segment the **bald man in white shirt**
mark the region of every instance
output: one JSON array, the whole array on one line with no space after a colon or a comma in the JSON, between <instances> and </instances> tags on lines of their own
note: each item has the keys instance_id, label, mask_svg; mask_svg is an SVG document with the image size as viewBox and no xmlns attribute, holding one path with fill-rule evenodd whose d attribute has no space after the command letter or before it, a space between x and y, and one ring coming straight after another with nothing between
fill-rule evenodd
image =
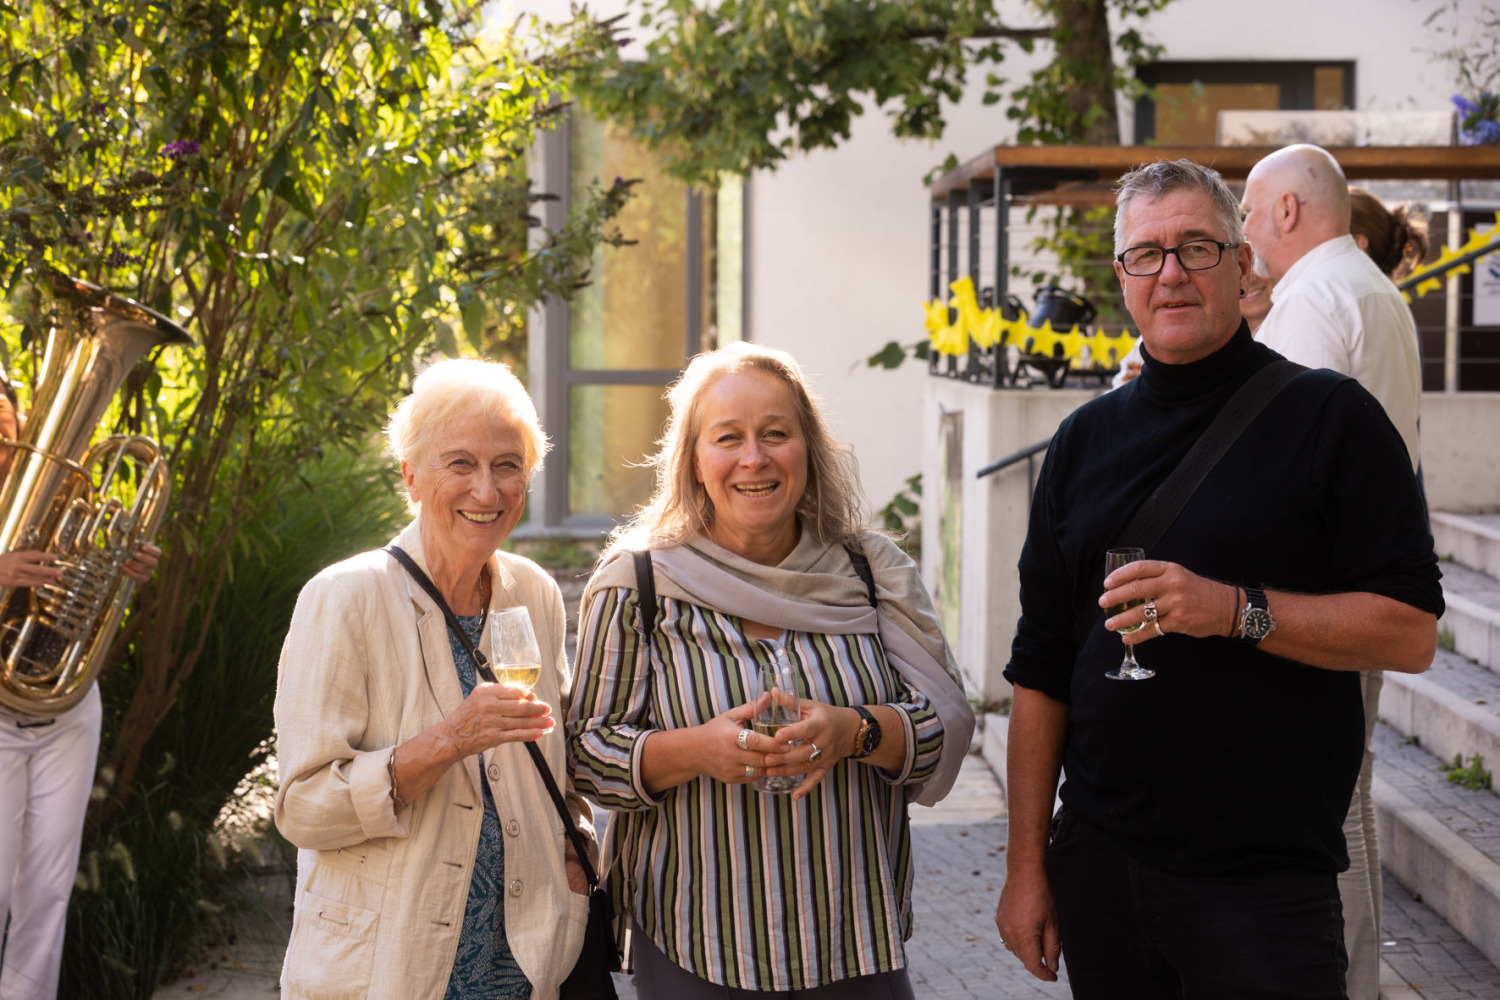
<instances>
[{"instance_id":1,"label":"bald man in white shirt","mask_svg":"<svg viewBox=\"0 0 1500 1000\"><path fill-rule=\"evenodd\" d=\"M1421 392L1421 372L1417 332L1410 311L1400 293L1350 235L1350 203L1347 182L1335 158L1317 146L1301 144L1283 148L1259 161L1248 176L1242 205L1246 237L1253 250L1255 271L1274 282L1271 309L1255 338L1291 360L1313 368L1329 368L1355 378L1379 401L1406 444L1413 471L1419 464L1418 420ZM1351 868L1339 878L1349 962L1347 985L1349 1000L1377 1000L1381 879L1370 789L1373 760L1369 745L1383 679L1379 670L1361 673L1366 719L1366 756L1344 828Z\"/></svg>"}]
</instances>

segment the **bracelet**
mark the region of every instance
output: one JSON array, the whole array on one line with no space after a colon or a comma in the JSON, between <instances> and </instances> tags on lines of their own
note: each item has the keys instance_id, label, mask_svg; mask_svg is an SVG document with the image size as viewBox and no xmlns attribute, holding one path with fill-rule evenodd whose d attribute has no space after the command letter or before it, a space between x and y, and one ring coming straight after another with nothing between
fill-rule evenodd
<instances>
[{"instance_id":1,"label":"bracelet","mask_svg":"<svg viewBox=\"0 0 1500 1000\"><path fill-rule=\"evenodd\" d=\"M387 766L391 783L390 796L393 802L401 809L410 808L410 804L399 795L396 768L396 747L392 747Z\"/></svg>"},{"instance_id":2,"label":"bracelet","mask_svg":"<svg viewBox=\"0 0 1500 1000\"><path fill-rule=\"evenodd\" d=\"M1236 585L1234 588L1234 604L1232 608L1231 619L1231 624L1226 637L1233 639L1238 629L1239 610L1243 606L1243 602L1241 598L1241 588Z\"/></svg>"}]
</instances>

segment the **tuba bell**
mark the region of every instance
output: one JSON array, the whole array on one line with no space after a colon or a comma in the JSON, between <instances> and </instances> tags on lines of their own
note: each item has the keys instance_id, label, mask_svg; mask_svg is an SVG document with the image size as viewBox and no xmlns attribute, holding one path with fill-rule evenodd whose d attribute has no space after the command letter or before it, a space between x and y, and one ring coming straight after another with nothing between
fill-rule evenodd
<instances>
[{"instance_id":1,"label":"tuba bell","mask_svg":"<svg viewBox=\"0 0 1500 1000\"><path fill-rule=\"evenodd\" d=\"M81 701L97 677L134 588L122 569L140 543L151 541L163 519L170 494L170 471L156 442L140 435L117 435L89 445L117 389L134 365L159 345L192 343L185 330L152 310L83 281L55 274L50 280L54 309L32 407L19 440L0 443L16 451L0 495L0 551L39 550L55 554L59 580L39 587L0 587L0 707L25 716L54 717Z\"/></svg>"}]
</instances>

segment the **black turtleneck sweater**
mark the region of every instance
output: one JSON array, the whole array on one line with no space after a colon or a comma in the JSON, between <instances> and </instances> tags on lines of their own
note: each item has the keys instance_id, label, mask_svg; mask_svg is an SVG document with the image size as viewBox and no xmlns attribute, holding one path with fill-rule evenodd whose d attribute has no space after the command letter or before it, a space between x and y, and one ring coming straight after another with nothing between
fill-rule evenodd
<instances>
[{"instance_id":1,"label":"black turtleneck sweater","mask_svg":"<svg viewBox=\"0 0 1500 1000\"><path fill-rule=\"evenodd\" d=\"M1244 324L1223 349L1195 363L1173 366L1145 357L1141 377L1078 408L1058 429L1039 478L1020 564L1022 614L1006 678L1070 705L1062 794L1064 804L1140 861L1183 874L1222 874L1292 867L1335 873L1348 865L1341 829L1363 753L1363 714L1357 674L1314 668L1225 640L1172 634L1136 646L1137 659L1157 676L1137 683L1104 678L1124 654L1119 637L1105 631L1092 586L1109 546L1135 543L1117 537L1136 509L1175 467L1235 390L1253 373L1280 356L1254 341ZM1373 592L1440 615L1443 605L1438 570L1421 498L1402 440L1375 399L1351 378L1322 369L1299 374L1263 411L1211 472L1147 558L1178 562L1199 575L1234 584L1305 593ZM1097 619L1080 651L1075 635L1079 614Z\"/></svg>"}]
</instances>

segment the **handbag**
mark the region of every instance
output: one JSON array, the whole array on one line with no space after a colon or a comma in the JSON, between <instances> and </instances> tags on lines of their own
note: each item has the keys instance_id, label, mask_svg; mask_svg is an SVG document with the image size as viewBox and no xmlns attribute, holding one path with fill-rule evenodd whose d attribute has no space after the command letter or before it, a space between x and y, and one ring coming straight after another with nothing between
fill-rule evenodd
<instances>
[{"instance_id":1,"label":"handbag","mask_svg":"<svg viewBox=\"0 0 1500 1000\"><path fill-rule=\"evenodd\" d=\"M1111 547L1138 547L1149 552L1175 520L1202 482L1251 423L1294 377L1309 369L1281 358L1261 368L1240 386L1170 474L1148 497L1136 511ZM1080 615L1076 638L1076 648L1081 651L1088 636L1105 612L1095 608L1095 615ZM1096 561L1096 570L1089 594L1103 593L1103 559Z\"/></svg>"},{"instance_id":2,"label":"handbag","mask_svg":"<svg viewBox=\"0 0 1500 1000\"><path fill-rule=\"evenodd\" d=\"M532 741L525 746L551 798L583 869L589 888L589 912L582 949L573 969L560 986L560 1000L618 1000L611 973L620 970L620 956L615 944L612 928L613 905L608 892L602 885L588 855L587 846L568 811L562 794L540 751ZM497 679L484 654L476 648L461 627L446 601L428 576L402 548L392 545L384 549L399 562L435 602L475 663L477 672L486 682L496 683Z\"/></svg>"}]
</instances>

